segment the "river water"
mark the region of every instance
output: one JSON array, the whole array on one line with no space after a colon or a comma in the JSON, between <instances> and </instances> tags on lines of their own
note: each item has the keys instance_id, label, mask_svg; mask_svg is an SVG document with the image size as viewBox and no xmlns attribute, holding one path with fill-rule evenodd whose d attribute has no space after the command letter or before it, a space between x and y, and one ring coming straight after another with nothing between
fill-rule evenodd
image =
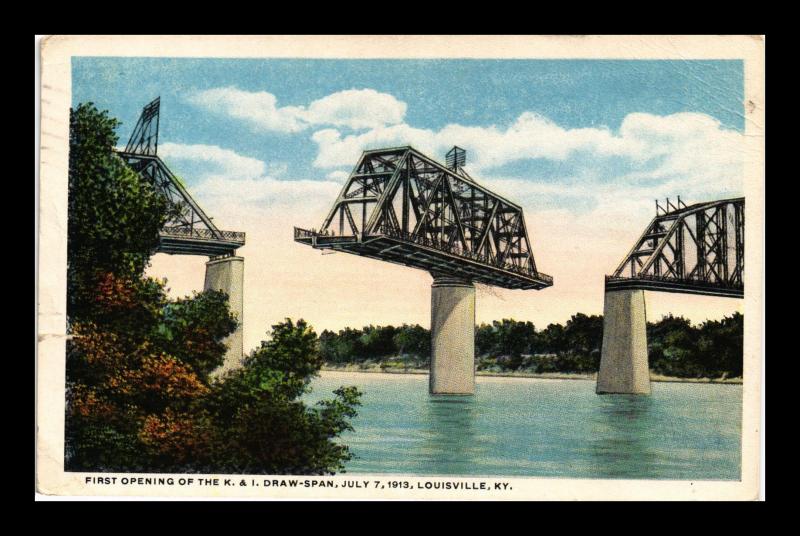
<instances>
[{"instance_id":1,"label":"river water","mask_svg":"<svg viewBox=\"0 0 800 536\"><path fill-rule=\"evenodd\" d=\"M427 393L427 375L324 372L312 384L313 392L306 397L310 402L331 396L331 392L341 385L355 385L364 393L358 417L351 421L356 431L343 434L341 441L348 445L355 456L346 466L347 474L449 475L702 480L739 480L742 394L742 385L653 382L651 396L619 395L595 395L595 381L477 377L476 395L433 397Z\"/></svg>"}]
</instances>

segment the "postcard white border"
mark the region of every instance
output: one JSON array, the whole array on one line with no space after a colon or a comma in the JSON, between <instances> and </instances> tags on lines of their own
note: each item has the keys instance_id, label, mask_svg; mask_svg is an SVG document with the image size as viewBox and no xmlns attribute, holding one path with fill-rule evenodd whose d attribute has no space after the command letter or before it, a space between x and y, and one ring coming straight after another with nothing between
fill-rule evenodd
<instances>
[{"instance_id":1,"label":"postcard white border","mask_svg":"<svg viewBox=\"0 0 800 536\"><path fill-rule=\"evenodd\" d=\"M307 499L578 500L748 500L758 499L762 397L763 306L765 38L761 36L51 36L41 42L41 116L39 201L37 407L37 489L41 494L67 496L166 497L235 497L259 499ZM507 482L511 491L420 490L234 487L87 485L83 480L87 473L68 473L63 471L66 298L68 125L71 100L71 58L75 56L124 56L244 58L383 58L609 59L740 59L744 61L745 85L746 182L746 273L742 449L742 473L740 482L531 478L415 477L384 475L366 476L345 474L328 477L298 477L338 482L357 480L406 480L413 486L419 482ZM264 475L217 475L221 478L264 479ZM158 475L178 480L189 475ZM105 474L120 479L130 474ZM296 477L268 477L280 480Z\"/></svg>"}]
</instances>

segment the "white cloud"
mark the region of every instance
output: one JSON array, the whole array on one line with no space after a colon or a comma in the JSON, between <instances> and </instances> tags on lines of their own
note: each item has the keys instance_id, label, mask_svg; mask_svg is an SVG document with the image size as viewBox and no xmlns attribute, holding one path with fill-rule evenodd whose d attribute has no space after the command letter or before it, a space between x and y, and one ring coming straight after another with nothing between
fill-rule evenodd
<instances>
[{"instance_id":1,"label":"white cloud","mask_svg":"<svg viewBox=\"0 0 800 536\"><path fill-rule=\"evenodd\" d=\"M225 87L199 91L189 95L188 101L209 111L226 115L246 122L259 129L270 131L293 132L303 130L306 126L298 117L304 112L302 107L293 106L277 107L277 96L265 91L255 92L244 91L234 87Z\"/></svg>"},{"instance_id":2,"label":"white cloud","mask_svg":"<svg viewBox=\"0 0 800 536\"><path fill-rule=\"evenodd\" d=\"M312 102L302 117L311 125L328 124L338 126L344 126L355 129L380 127L386 125L401 123L406 113L407 105L390 94L381 93L371 89L354 90L352 89L338 92Z\"/></svg>"},{"instance_id":3,"label":"white cloud","mask_svg":"<svg viewBox=\"0 0 800 536\"><path fill-rule=\"evenodd\" d=\"M267 166L267 174L274 177L281 177L285 176L288 171L289 167L287 162L270 162Z\"/></svg>"},{"instance_id":4,"label":"white cloud","mask_svg":"<svg viewBox=\"0 0 800 536\"><path fill-rule=\"evenodd\" d=\"M216 175L220 175L234 179L249 178L265 174L266 167L264 161L240 155L236 152L213 145L164 143L159 148L164 159L170 162L188 162L197 166L202 166L201 178Z\"/></svg>"},{"instance_id":5,"label":"white cloud","mask_svg":"<svg viewBox=\"0 0 800 536\"><path fill-rule=\"evenodd\" d=\"M257 177L240 180L218 176L209 178L192 189L193 195L210 203L225 203L233 206L256 205L267 207L273 207L278 204L284 207L297 207L312 201L316 204L332 204L341 187L340 183L328 181L302 180L280 180L269 177Z\"/></svg>"},{"instance_id":6,"label":"white cloud","mask_svg":"<svg viewBox=\"0 0 800 536\"><path fill-rule=\"evenodd\" d=\"M376 128L402 122L408 105L389 94L379 92L372 89L352 89L340 91L311 102L308 106L277 106L277 96L265 91L249 92L233 87L226 87L198 91L188 95L189 102L213 112L223 114L244 121L257 130L291 133L298 132L315 125L331 125L353 129Z\"/></svg>"},{"instance_id":7,"label":"white cloud","mask_svg":"<svg viewBox=\"0 0 800 536\"><path fill-rule=\"evenodd\" d=\"M636 141L615 136L609 130L598 128L564 129L548 119L532 112L523 112L514 123L504 130L495 126L479 127L450 124L438 131L415 128L406 124L401 124L378 128L362 133L343 136L337 129L325 129L317 132L311 137L319 145L319 153L314 165L321 167L332 167L350 163L364 149L398 145L412 145L421 150L436 155L442 155L454 145L459 145L469 150L469 165L475 168L487 168L523 159L542 158L554 160L564 160L578 150L591 151L601 155L625 154L633 156L643 148Z\"/></svg>"},{"instance_id":8,"label":"white cloud","mask_svg":"<svg viewBox=\"0 0 800 536\"><path fill-rule=\"evenodd\" d=\"M744 138L742 133L722 128L718 121L704 114L694 113L683 113L662 117L639 113L627 115L621 126L619 135L624 139L634 139L643 146L640 160L661 160L659 165L635 171L624 176L625 182L670 182L681 183L693 191L729 193L741 191Z\"/></svg>"},{"instance_id":9,"label":"white cloud","mask_svg":"<svg viewBox=\"0 0 800 536\"><path fill-rule=\"evenodd\" d=\"M320 203L332 201L341 187L341 181L287 180L276 178L274 173L285 174L287 167L285 163L268 164L258 159L241 155L231 150L212 145L166 143L159 147L164 158L174 170L189 170L186 174L196 180L190 191L206 209L221 204L233 206L256 205L267 207L276 205L297 207L308 202Z\"/></svg>"},{"instance_id":10,"label":"white cloud","mask_svg":"<svg viewBox=\"0 0 800 536\"><path fill-rule=\"evenodd\" d=\"M280 107L276 96L265 91L253 92L227 87L196 92L188 98L193 103L247 122L257 129L291 133L325 125L310 136L319 148L313 166L328 170L327 179L333 182L342 182L363 150L388 146L411 145L435 158L440 158L455 144L468 150L467 169L479 178L509 188L508 197L530 198L554 207L563 201L572 208L587 209L600 204L604 190L611 196L661 196L679 193L694 199L740 193L741 183L743 133L723 128L716 119L701 113L679 113L667 116L638 113L630 113L615 132L606 127L566 128L535 112L523 112L510 126L476 126L449 124L438 130L418 128L403 122L407 105L391 95L371 89L350 89L334 93L304 105ZM258 180L285 176L285 163L266 163L212 146L173 146L166 144L163 149L169 158L193 158L218 167L203 171L205 178L216 177L222 181L234 178ZM530 160L532 172L524 179L503 176L502 166ZM536 166L545 163L564 172L539 173ZM541 188L551 185L546 192Z\"/></svg>"},{"instance_id":11,"label":"white cloud","mask_svg":"<svg viewBox=\"0 0 800 536\"><path fill-rule=\"evenodd\" d=\"M699 200L708 196L736 194L742 189L743 133L723 128L713 117L697 113L681 113L665 116L637 113L628 114L616 133L606 128L587 128L567 129L538 114L526 112L507 128L448 125L439 130L419 129L405 123L372 129L364 133L346 134L331 128L316 131L311 137L319 149L314 165L321 168L351 168L363 150L391 146L410 145L439 160L454 144L467 149L467 169L481 180L500 179L495 172L500 166L524 160L548 161L565 170L562 176L532 176L505 182L513 191L507 193L511 198L550 184L548 194L555 200L559 190L577 201L593 200L605 189L618 195L636 189L636 194L661 196L681 193Z\"/></svg>"},{"instance_id":12,"label":"white cloud","mask_svg":"<svg viewBox=\"0 0 800 536\"><path fill-rule=\"evenodd\" d=\"M334 181L344 181L349 177L349 173L345 171L340 170L336 170L328 173L327 178Z\"/></svg>"}]
</instances>

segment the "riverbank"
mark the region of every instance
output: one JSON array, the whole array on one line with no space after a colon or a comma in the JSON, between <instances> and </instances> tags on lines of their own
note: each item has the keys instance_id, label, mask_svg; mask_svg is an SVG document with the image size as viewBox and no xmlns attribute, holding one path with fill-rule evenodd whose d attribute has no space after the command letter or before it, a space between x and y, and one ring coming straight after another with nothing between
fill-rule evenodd
<instances>
[{"instance_id":1,"label":"riverbank","mask_svg":"<svg viewBox=\"0 0 800 536\"><path fill-rule=\"evenodd\" d=\"M428 368L408 368L382 367L378 364L371 364L366 366L351 364L346 365L324 365L321 370L331 372L366 373L401 374L408 374L429 375ZM500 372L476 371L476 376L548 379L562 379L592 381L596 381L596 373L534 373L514 371ZM742 384L742 378L685 378L665 376L651 372L650 379L655 382L698 383Z\"/></svg>"}]
</instances>

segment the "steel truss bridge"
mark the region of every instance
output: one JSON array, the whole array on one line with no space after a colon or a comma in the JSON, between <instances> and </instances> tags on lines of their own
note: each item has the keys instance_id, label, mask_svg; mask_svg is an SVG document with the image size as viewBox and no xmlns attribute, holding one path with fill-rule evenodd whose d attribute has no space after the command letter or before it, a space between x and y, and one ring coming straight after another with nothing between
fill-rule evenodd
<instances>
[{"instance_id":1,"label":"steel truss bridge","mask_svg":"<svg viewBox=\"0 0 800 536\"><path fill-rule=\"evenodd\" d=\"M686 205L678 199L677 205L667 200L665 207L656 202L656 215L612 275L606 277L605 284L606 290L637 289L740 298L744 296L744 258L745 198L737 198Z\"/></svg>"},{"instance_id":2,"label":"steel truss bridge","mask_svg":"<svg viewBox=\"0 0 800 536\"><path fill-rule=\"evenodd\" d=\"M464 169L465 151L457 146L447 153L445 166L409 146L364 151L319 230L294 229L294 240L315 248L346 252L426 270L432 273L460 277L472 281L512 289L541 289L553 285L553 278L537 270L523 213L521 207L479 185Z\"/></svg>"},{"instance_id":3,"label":"steel truss bridge","mask_svg":"<svg viewBox=\"0 0 800 536\"><path fill-rule=\"evenodd\" d=\"M154 184L158 191L168 200L171 217L159 233L159 244L156 251L170 254L197 255L216 257L233 255L237 249L245 244L245 233L219 230L186 189L181 180L171 172L164 162L157 156L160 98L156 99L144 107L125 150L116 153L135 171L142 177Z\"/></svg>"}]
</instances>

